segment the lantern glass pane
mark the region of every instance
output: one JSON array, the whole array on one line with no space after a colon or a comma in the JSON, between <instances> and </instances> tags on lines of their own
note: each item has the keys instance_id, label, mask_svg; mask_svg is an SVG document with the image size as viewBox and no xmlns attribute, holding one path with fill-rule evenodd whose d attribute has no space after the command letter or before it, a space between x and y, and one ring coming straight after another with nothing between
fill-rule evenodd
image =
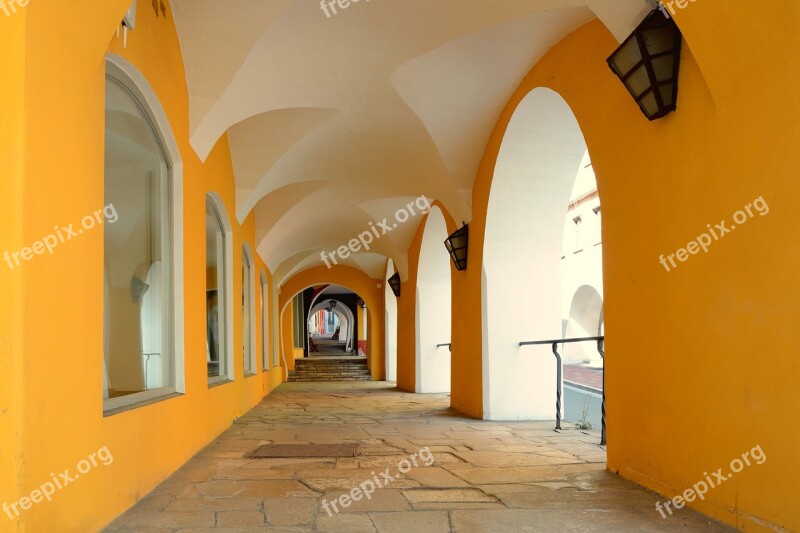
<instances>
[{"instance_id":1,"label":"lantern glass pane","mask_svg":"<svg viewBox=\"0 0 800 533\"><path fill-rule=\"evenodd\" d=\"M659 87L659 89L662 99L662 101L665 107L670 107L674 105L674 99L673 101L674 91L674 84L667 84Z\"/></svg>"},{"instance_id":2,"label":"lantern glass pane","mask_svg":"<svg viewBox=\"0 0 800 533\"><path fill-rule=\"evenodd\" d=\"M643 31L643 36L647 51L650 56L669 51L674 47L675 42L673 29L667 26L668 27L655 28Z\"/></svg>"},{"instance_id":3,"label":"lantern glass pane","mask_svg":"<svg viewBox=\"0 0 800 533\"><path fill-rule=\"evenodd\" d=\"M656 78L660 82L670 80L674 74L674 56L670 55L657 58L652 61L652 65Z\"/></svg>"},{"instance_id":4,"label":"lantern glass pane","mask_svg":"<svg viewBox=\"0 0 800 533\"><path fill-rule=\"evenodd\" d=\"M617 52L612 58L611 64L619 76L624 76L633 69L635 65L641 62L642 58L637 40L632 37L626 40Z\"/></svg>"},{"instance_id":5,"label":"lantern glass pane","mask_svg":"<svg viewBox=\"0 0 800 533\"><path fill-rule=\"evenodd\" d=\"M649 76L645 65L641 65L625 82L632 94L638 98L648 90L651 88Z\"/></svg>"},{"instance_id":6,"label":"lantern glass pane","mask_svg":"<svg viewBox=\"0 0 800 533\"><path fill-rule=\"evenodd\" d=\"M454 235L451 239L452 248L456 249L465 247L467 238L463 233L459 235Z\"/></svg>"},{"instance_id":7,"label":"lantern glass pane","mask_svg":"<svg viewBox=\"0 0 800 533\"><path fill-rule=\"evenodd\" d=\"M659 113L659 109L658 104L655 98L655 93L651 92L643 98L640 102L641 107L645 110L645 112L648 117L652 117Z\"/></svg>"}]
</instances>

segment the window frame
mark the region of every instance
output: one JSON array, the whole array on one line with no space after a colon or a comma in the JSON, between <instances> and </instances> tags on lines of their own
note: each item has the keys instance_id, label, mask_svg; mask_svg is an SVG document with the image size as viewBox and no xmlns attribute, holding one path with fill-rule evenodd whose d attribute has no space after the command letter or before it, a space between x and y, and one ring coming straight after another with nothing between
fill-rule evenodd
<instances>
[{"instance_id":1,"label":"window frame","mask_svg":"<svg viewBox=\"0 0 800 533\"><path fill-rule=\"evenodd\" d=\"M259 276L259 283L261 303L261 319L260 323L261 333L261 357L262 371L266 371L270 370L269 344L269 308L269 299L268 295L269 287L268 278L266 272L262 270Z\"/></svg>"},{"instance_id":2,"label":"window frame","mask_svg":"<svg viewBox=\"0 0 800 533\"><path fill-rule=\"evenodd\" d=\"M233 382L235 378L234 349L234 332L232 316L234 291L233 286L233 230L223 200L216 192L208 192L205 196L207 208L211 208L217 217L223 237L223 264L222 283L219 283L219 273L218 277L218 287L223 284L225 293L222 298L218 298L218 306L220 306L220 333L222 337L220 343L221 357L224 352L224 365L221 361L220 367L225 369L225 375L208 377L208 388L218 385Z\"/></svg>"},{"instance_id":3,"label":"window frame","mask_svg":"<svg viewBox=\"0 0 800 533\"><path fill-rule=\"evenodd\" d=\"M167 291L168 330L166 343L171 355L172 382L169 386L143 391L120 397L103 399L103 417L108 416L185 394L184 310L183 241L183 164L181 153L166 113L157 95L143 74L129 61L115 54L107 54L105 60L104 88L110 78L128 92L145 117L160 147L167 169L167 196L165 203L168 212L166 233L170 236L168 249L169 257L169 287ZM102 364L105 370L105 354L103 353ZM104 326L99 329L104 336ZM105 110L106 104L104 99L103 104Z\"/></svg>"},{"instance_id":4,"label":"window frame","mask_svg":"<svg viewBox=\"0 0 800 533\"><path fill-rule=\"evenodd\" d=\"M248 242L244 242L242 249L242 274L243 284L241 293L243 302L242 309L242 323L243 375L247 378L258 374L256 351L255 281L255 266L254 257ZM248 310L246 322L244 312L245 304L247 305Z\"/></svg>"},{"instance_id":5,"label":"window frame","mask_svg":"<svg viewBox=\"0 0 800 533\"><path fill-rule=\"evenodd\" d=\"M280 354L283 350L281 346L279 346L279 338L282 338L281 327L281 312L278 307L278 291L275 283L273 283L271 294L271 301L273 334L272 339L273 347L273 355L272 359L273 363L272 368L277 368L281 367Z\"/></svg>"}]
</instances>

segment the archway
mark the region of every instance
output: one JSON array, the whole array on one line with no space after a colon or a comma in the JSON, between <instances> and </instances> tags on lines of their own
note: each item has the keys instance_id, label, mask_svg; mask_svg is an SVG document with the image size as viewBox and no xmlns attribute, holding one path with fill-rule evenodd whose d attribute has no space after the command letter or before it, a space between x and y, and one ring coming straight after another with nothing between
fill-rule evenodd
<instances>
[{"instance_id":1,"label":"archway","mask_svg":"<svg viewBox=\"0 0 800 533\"><path fill-rule=\"evenodd\" d=\"M307 316L307 322L310 322L313 316L322 310L338 317L338 323L340 331L339 342L344 345L343 353L348 354L354 350L357 323L351 309L348 306L346 302L341 299L323 295L318 295L309 312ZM328 332L325 333L319 337L331 339L334 331ZM333 302L337 302L335 306L330 305Z\"/></svg>"},{"instance_id":2,"label":"archway","mask_svg":"<svg viewBox=\"0 0 800 533\"><path fill-rule=\"evenodd\" d=\"M427 216L421 245L416 290L416 378L415 391L419 393L436 393L449 392L451 384L451 363L449 347L441 345L450 343L451 327L451 274L450 259L443 242L448 236L446 222L439 207L433 207Z\"/></svg>"},{"instance_id":3,"label":"archway","mask_svg":"<svg viewBox=\"0 0 800 533\"><path fill-rule=\"evenodd\" d=\"M501 146L496 165L489 198L483 255L482 289L483 293L483 386L484 418L496 420L532 419L547 420L555 418L554 401L556 394L556 363L549 346L520 347L519 342L562 338L561 309L561 252L565 212L586 147L581 130L569 106L559 94L547 88L536 88L523 99L512 117Z\"/></svg>"}]
</instances>

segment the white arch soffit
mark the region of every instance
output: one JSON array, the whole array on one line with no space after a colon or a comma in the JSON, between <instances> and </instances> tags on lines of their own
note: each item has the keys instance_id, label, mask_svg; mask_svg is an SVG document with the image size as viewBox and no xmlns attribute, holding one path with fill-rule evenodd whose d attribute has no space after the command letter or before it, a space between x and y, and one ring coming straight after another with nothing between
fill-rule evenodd
<instances>
[{"instance_id":1,"label":"white arch soffit","mask_svg":"<svg viewBox=\"0 0 800 533\"><path fill-rule=\"evenodd\" d=\"M579 125L569 106L558 93L546 88L536 88L522 100L509 123L496 164L488 205L482 276L483 307L482 312L483 327L484 417L495 420L538 419L547 420L555 418L552 401L555 396L555 361L547 346L519 348L519 342L561 338L561 249L565 214L571 193L586 147Z\"/></svg>"},{"instance_id":2,"label":"white arch soffit","mask_svg":"<svg viewBox=\"0 0 800 533\"><path fill-rule=\"evenodd\" d=\"M495 121L524 74L543 57L545 53L568 34L597 16L619 41L623 41L653 7L643 0L591 0L587 2L549 2L562 8L541 4L541 11L453 40L399 67L392 76L392 82L398 93L425 125L441 154L445 164L459 191L469 194L487 142L495 126Z\"/></svg>"},{"instance_id":3,"label":"white arch soffit","mask_svg":"<svg viewBox=\"0 0 800 533\"><path fill-rule=\"evenodd\" d=\"M405 36L400 53L386 56L381 73L389 74L402 63L397 59L418 57L449 42L532 15L571 8L588 7L621 43L652 6L645 0L548 0L534 3L526 0L466 4L460 0L440 0L435 7L427 0L406 0L403 5L377 4L357 7L330 19L324 16L316 3L287 0L273 0L267 6L257 2L221 3L212 0L173 0L172 4L180 42L185 58L187 83L190 95L191 143L203 161L222 134L235 124L262 113L280 109L303 107L313 108L346 109L346 103L359 101L361 94L352 94L352 76L343 76L320 86L320 72L352 71L352 65L364 64L365 54L386 53L373 47L353 45L353 38L372 39L383 30ZM355 72L361 81L380 82L374 67ZM400 17L400 10L417 12L428 16ZM328 43L329 53L319 55L318 43ZM348 34L356 36L345 42L339 37ZM309 67L301 71L295 67L299 64ZM373 31L363 32L364 26L370 26ZM407 26L397 27L402 20Z\"/></svg>"},{"instance_id":4,"label":"white arch soffit","mask_svg":"<svg viewBox=\"0 0 800 533\"><path fill-rule=\"evenodd\" d=\"M393 382L397 382L397 326L398 308L396 298L388 282L389 277L393 275L395 271L394 261L390 258L386 262L384 277L385 325L385 351L386 381Z\"/></svg>"},{"instance_id":5,"label":"white arch soffit","mask_svg":"<svg viewBox=\"0 0 800 533\"><path fill-rule=\"evenodd\" d=\"M319 250L305 250L281 263L279 267L274 271L273 275L279 286L284 284L294 276L304 271L325 265L321 259ZM339 261L340 265L351 267L359 271L374 280L376 284L381 282L383 266L386 260L386 256L371 253L367 254L360 253L351 256L344 261Z\"/></svg>"},{"instance_id":6,"label":"white arch soffit","mask_svg":"<svg viewBox=\"0 0 800 533\"><path fill-rule=\"evenodd\" d=\"M545 0L534 3L529 0L508 0L502 3L465 3L459 0L408 0L402 4L390 2L355 5L348 11L328 20L314 3L286 0L276 0L266 7L257 2L222 3L211 0L172 0L185 65L190 101L192 145L204 159L223 133L236 124L266 112L299 108L346 110L343 115L319 125L295 144L306 147L288 154L297 168L285 162L285 172L299 170L293 175L348 179L357 183L391 168L398 170L383 181L408 184L407 176L420 176L422 184L440 181L448 172L440 154L450 153L427 140L436 128L419 122L420 114L409 111L394 91L387 91L392 74L399 66L457 39L543 11L572 6L588 5L619 40L629 33L649 7L644 0ZM440 198L458 220L469 209L458 188L440 184L445 191ZM376 34L404 36L391 50L370 46ZM353 172L349 162L353 154L359 155L359 172ZM486 110L477 105L470 112L483 116ZM413 18L402 16L410 11L427 15ZM316 160L324 167L300 166ZM327 54L319 54L320 43L326 43ZM501 93L499 102L504 105L509 95ZM474 69L480 73L487 66L485 62ZM396 149L403 146L416 158ZM377 147L376 139L390 139ZM397 133L386 136L386 126ZM370 109L364 109L364 101L370 102ZM342 74L331 78L330 71ZM494 126L495 117L486 118ZM398 265L402 277L406 269Z\"/></svg>"},{"instance_id":7,"label":"white arch soffit","mask_svg":"<svg viewBox=\"0 0 800 533\"><path fill-rule=\"evenodd\" d=\"M134 96L149 108L144 111L153 123L155 133L159 140L170 170L171 192L171 203L170 208L174 221L170 237L174 253L172 259L172 274L174 278L171 295L173 315L172 320L172 341L171 346L174 358L175 386L177 392L185 393L184 315L184 284L182 283L184 270L183 253L184 240L183 235L183 182L184 166L181 152L168 117L158 96L142 73L128 60L116 54L108 53L105 57L106 72L126 80L125 87L134 93Z\"/></svg>"},{"instance_id":8,"label":"white arch soffit","mask_svg":"<svg viewBox=\"0 0 800 533\"><path fill-rule=\"evenodd\" d=\"M275 186L293 182L299 176L322 176L334 182L361 184L382 173L382 190L421 190L430 188L457 219L471 219L469 187L476 158L480 157L497 116L510 94L510 89L551 45L596 14L620 39L629 33L647 9L646 0L547 0L534 3L527 0L506 0L501 3L465 3L459 0L407 0L401 5L389 2L357 6L329 20L314 2L277 0L259 9L251 2L221 4L210 0L173 0L176 24L183 53L190 98L191 144L203 161L224 133L230 132L237 186L237 217L242 221L259 200ZM434 95L443 78L460 90L448 94L449 113L438 112L409 92L409 83L391 86L393 72L411 60L454 45L437 56L447 66L420 84L420 92ZM375 34L402 35L390 50L372 45ZM473 56L470 69L461 58L477 48L486 50ZM403 15L412 10L426 16L410 18ZM274 139L266 150L257 140ZM417 73L429 72L428 62ZM457 105L453 96L464 93ZM328 53L318 53L323 42ZM462 56L451 62L453 52Z\"/></svg>"},{"instance_id":9,"label":"white arch soffit","mask_svg":"<svg viewBox=\"0 0 800 533\"><path fill-rule=\"evenodd\" d=\"M416 381L416 393L437 393L450 392L451 361L449 349L445 348L436 348L438 344L450 343L451 333L451 277L450 258L444 245L448 232L444 217L439 207L434 207L428 215L421 243L416 289L416 349L415 353Z\"/></svg>"},{"instance_id":10,"label":"white arch soffit","mask_svg":"<svg viewBox=\"0 0 800 533\"><path fill-rule=\"evenodd\" d=\"M385 217L375 217L352 202L352 192L343 188L325 187L301 199L287 211L259 241L259 250L268 260L268 267L275 272L284 261L305 250L317 250L317 256L323 251L330 256L341 247L346 247L355 240L357 253L373 253L389 257L399 252L398 242L411 242L417 226L414 222L422 219L418 216L410 218L404 223L397 222L397 227L392 227L396 211L392 210L386 220L392 231L384 234L379 225ZM338 251L328 263L332 265L343 260ZM370 250L361 245L360 234ZM382 266L375 277L381 278ZM318 264L324 264L320 256Z\"/></svg>"},{"instance_id":11,"label":"white arch soffit","mask_svg":"<svg viewBox=\"0 0 800 533\"><path fill-rule=\"evenodd\" d=\"M401 276L407 276L407 257L403 258L403 251L408 250L432 201L426 197L409 195L386 197L355 203L354 198L361 197L348 189L315 182L304 182L282 188L262 199L256 207L256 238L260 255L268 258L267 265L274 273L295 272L308 266L325 264L322 252L328 257L328 265L347 264L361 270L376 279L381 278L385 257L397 257ZM354 243L357 252L344 259L334 251ZM270 211L263 211L266 205L270 205ZM379 264L377 258L383 257Z\"/></svg>"}]
</instances>

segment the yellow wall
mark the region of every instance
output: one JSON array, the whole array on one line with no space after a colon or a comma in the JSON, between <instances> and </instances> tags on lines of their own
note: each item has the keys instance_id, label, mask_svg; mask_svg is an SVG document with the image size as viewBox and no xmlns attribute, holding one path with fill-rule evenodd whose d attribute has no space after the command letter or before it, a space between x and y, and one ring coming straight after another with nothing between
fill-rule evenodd
<instances>
[{"instance_id":1,"label":"yellow wall","mask_svg":"<svg viewBox=\"0 0 800 533\"><path fill-rule=\"evenodd\" d=\"M530 90L544 85L560 93L572 107L583 129L597 176L603 207L605 313L607 342L608 456L609 469L672 497L759 444L769 459L762 465L750 467L690 506L750 532L772 524L800 530L800 508L796 501L800 462L796 461L800 430L791 413L798 412L796 364L792 361L798 338L793 323L799 313L795 272L800 271L800 252L793 239L800 186L795 176L800 160L800 104L791 94L800 79L800 41L796 37L800 4L790 1L742 2L697 2L678 13L678 21L685 33L678 113L649 124L604 62L618 44L599 22L590 23L561 42L534 67L504 110L488 146L474 186L468 272L453 278L455 308L481 309L482 244L491 178L503 134L518 103ZM462 377L454 382L452 405L473 415L481 416L481 316L474 312L454 321L453 373ZM674 252L706 229L761 196L768 202L771 212L750 222L668 274L657 260L660 254Z\"/></svg>"},{"instance_id":2,"label":"yellow wall","mask_svg":"<svg viewBox=\"0 0 800 533\"><path fill-rule=\"evenodd\" d=\"M171 16L156 18L148 3L140 1L136 30L128 34L127 49L114 34L130 0L111 0L104 2L54 0L43 3L33 2L12 17L0 16L0 66L4 76L0 87L3 163L2 197L8 205L2 210L2 249L17 250L51 233L53 226L74 223L103 205L104 57L108 50L127 58L145 75L166 111L184 162L184 258L186 395L103 418L102 371L103 231L98 228L60 246L53 255L39 256L12 271L2 268L0 287L11 299L3 308L0 367L0 457L3 467L0 497L11 503L50 479L50 473L76 468L77 462L106 445L115 459L111 465L99 467L55 495L50 503L35 505L18 521L0 520L1 531L95 531L132 505L232 423L282 380L278 371L242 379L241 306L234 306L236 382L208 389L205 356L205 233L205 193L214 190L223 197L234 231L234 272L240 271L242 242L247 239L255 250L252 216L241 226L236 222L231 161L226 138L221 140L203 165L189 145L187 90L178 42ZM241 292L241 276L234 276L234 292Z\"/></svg>"},{"instance_id":3,"label":"yellow wall","mask_svg":"<svg viewBox=\"0 0 800 533\"><path fill-rule=\"evenodd\" d=\"M24 128L24 54L19 53L24 40L25 20L24 15L20 17L0 17L0 44L14 46L0 46L0 69L3 81L0 85L0 183L0 196L3 200L3 207L0 211L0 252L19 249L25 246L22 223L22 186L24 173L23 162L16 154L22 153L25 147ZM3 302L0 306L0 467L2 471L0 485L0 503L16 500L22 484L19 468L22 462L24 391L23 350L23 322L24 300L22 270L9 271L4 261L0 266L0 292Z\"/></svg>"}]
</instances>

